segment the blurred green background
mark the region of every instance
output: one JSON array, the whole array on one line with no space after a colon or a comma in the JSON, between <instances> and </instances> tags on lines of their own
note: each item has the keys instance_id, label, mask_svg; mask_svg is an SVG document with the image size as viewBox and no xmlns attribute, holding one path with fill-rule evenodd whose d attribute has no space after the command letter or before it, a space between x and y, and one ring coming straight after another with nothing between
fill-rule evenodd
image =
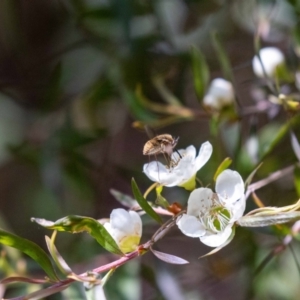
<instances>
[{"instance_id":1,"label":"blurred green background","mask_svg":"<svg viewBox=\"0 0 300 300\"><path fill-rule=\"evenodd\" d=\"M0 0L0 215L1 227L37 243L45 248L44 235L51 233L30 222L31 216L53 220L72 214L101 218L108 217L112 209L120 206L109 191L113 188L131 196L130 179L134 177L144 192L152 183L142 172L143 164L148 162L148 158L142 155L143 144L148 140L142 124L148 124L158 133L168 133L180 137L178 149L193 144L197 149L208 139L214 146L213 156L200 172L199 177L205 186L212 184L212 176L223 159L229 156L235 161L233 167L246 179L260 160L264 161L256 180L297 162L287 134L283 135L270 152L264 150L274 141L274 137L291 116L279 106L258 110L259 101L267 98L260 88L262 84L253 74L251 62L255 52L254 39L260 31L261 46L276 46L285 53L290 70L298 70L299 24L300 5L298 1L210 0L29 0ZM272 228L249 230L238 228L235 238L231 244L215 255L202 259L197 258L210 250L195 239L189 239L175 229L157 245L159 250L189 259L190 264L183 266L168 265L149 254L118 269L105 288L107 299L149 300L156 299L299 299L300 289L297 266L299 244L295 243L270 261L257 276L255 271L263 260L280 242ZM201 50L210 71L210 78L226 77L230 70L239 104L239 118L218 120L204 111L194 89L191 47ZM106 252L86 234L74 235L60 233L56 244L63 257L79 273L112 261L114 257ZM256 192L265 205L280 206L295 202L298 196L294 186L293 173ZM1 277L19 273L43 276L42 272L33 262L8 248L2 248ZM165 188L164 195L170 202L186 203L188 192L181 188ZM70 289L48 299L85 299L79 287ZM5 298L23 294L28 285L8 285ZM147 241L157 228L146 216L142 241ZM258 155L252 158L248 146L249 138L255 136L258 141ZM230 68L226 70L221 55L227 56ZM223 48L220 54L216 45L216 33ZM255 205L250 197L246 210L254 209ZM297 125L293 131L298 135Z\"/></svg>"}]
</instances>

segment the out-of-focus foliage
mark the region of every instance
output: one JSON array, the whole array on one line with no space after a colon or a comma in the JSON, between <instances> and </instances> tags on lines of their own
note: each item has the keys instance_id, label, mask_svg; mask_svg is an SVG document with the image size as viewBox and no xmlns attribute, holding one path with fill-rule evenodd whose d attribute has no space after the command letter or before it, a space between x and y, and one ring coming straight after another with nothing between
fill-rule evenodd
<instances>
[{"instance_id":1,"label":"out-of-focus foliage","mask_svg":"<svg viewBox=\"0 0 300 300\"><path fill-rule=\"evenodd\" d=\"M197 149L208 139L213 145L213 156L198 174L203 187L213 184L212 178L221 162L229 156L232 160L232 166L246 179L262 161L252 180L260 183L274 173L278 181L270 181L257 191L257 199L269 206L284 206L297 202L299 195L299 107L300 7L297 1L279 0L235 0L231 1L187 0L77 0L27 1L1 0L0 5L0 224L2 229L35 242L46 249L44 235L50 233L30 222L31 217L57 220L69 215L82 215L97 219L108 217L112 209L120 205L110 193L110 188L132 196L130 181L133 176L143 191L151 184L142 171L143 164L148 162L148 158L142 155L143 144L149 139L143 129L146 124L154 128L157 133L169 133L179 138L178 149L194 144ZM282 235L290 234L289 226L248 230L238 227L234 240L220 252L205 259L197 259L209 250L196 239L188 239L175 229L155 248L185 258L191 264L183 265L167 265L150 253L119 268L108 282L104 289L108 299L297 299L299 292L298 242L280 248ZM62 232L55 241L60 253L78 274L113 261L114 257L106 252L88 235L68 235ZM16 275L40 277L44 275L35 263L11 247L1 246L0 268L1 278ZM285 68L279 70L274 78L257 78L253 72L251 62L260 49L267 46L279 47L285 55ZM221 77L230 80L235 90L235 102L233 106L216 111L203 106L203 98L212 79ZM6 298L28 294L42 286L16 285L0 285L0 295ZM187 191L178 187L163 189L164 197L185 207L188 197ZM73 285L54 299L85 299L82 285ZM149 217L144 217L144 242L150 238L158 227ZM247 211L257 207L254 200L250 196L247 201ZM148 207L136 186L136 199ZM103 289L93 290L101 300ZM155 201L155 196L152 192L147 199ZM45 270L50 270L47 259Z\"/></svg>"}]
</instances>

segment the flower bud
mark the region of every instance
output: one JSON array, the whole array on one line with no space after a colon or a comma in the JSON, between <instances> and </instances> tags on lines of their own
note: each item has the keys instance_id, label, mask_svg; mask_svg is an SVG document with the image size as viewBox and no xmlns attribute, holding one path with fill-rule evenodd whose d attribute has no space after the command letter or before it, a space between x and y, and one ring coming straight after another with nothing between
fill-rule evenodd
<instances>
[{"instance_id":1,"label":"flower bud","mask_svg":"<svg viewBox=\"0 0 300 300\"><path fill-rule=\"evenodd\" d=\"M260 60L257 55L254 57L252 61L253 70L256 76L261 77L265 77L265 74L269 77L274 77L276 74L276 70L280 67L284 65L285 59L283 54L278 48L272 47L268 47L260 49L259 54L261 61ZM265 73L264 72L265 69Z\"/></svg>"},{"instance_id":2,"label":"flower bud","mask_svg":"<svg viewBox=\"0 0 300 300\"><path fill-rule=\"evenodd\" d=\"M221 78L217 78L211 81L211 83L207 93L204 97L203 101L204 105L216 110L219 110L226 106L228 106L232 104L234 100L234 90L232 85L231 82Z\"/></svg>"},{"instance_id":3,"label":"flower bud","mask_svg":"<svg viewBox=\"0 0 300 300\"><path fill-rule=\"evenodd\" d=\"M139 244L142 233L142 222L139 214L134 211L129 211L129 212L124 209L119 208L113 210L110 216L110 221L104 224L105 229L109 232L119 247L122 252L125 253L131 252L135 250Z\"/></svg>"}]
</instances>

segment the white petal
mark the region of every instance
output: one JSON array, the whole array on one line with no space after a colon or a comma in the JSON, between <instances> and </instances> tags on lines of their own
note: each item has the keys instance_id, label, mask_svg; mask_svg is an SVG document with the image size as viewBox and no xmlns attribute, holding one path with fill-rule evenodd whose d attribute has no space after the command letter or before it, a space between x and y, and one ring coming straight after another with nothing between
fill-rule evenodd
<instances>
[{"instance_id":1,"label":"white petal","mask_svg":"<svg viewBox=\"0 0 300 300\"><path fill-rule=\"evenodd\" d=\"M204 96L203 103L208 106L212 107L216 109L220 109L224 106L232 103L234 99L234 92L232 84L228 81L222 78L215 78L211 83L208 91L206 95Z\"/></svg>"},{"instance_id":2,"label":"white petal","mask_svg":"<svg viewBox=\"0 0 300 300\"><path fill-rule=\"evenodd\" d=\"M168 186L176 186L180 180L179 179L176 173L171 169L167 169L166 166L161 163L157 161L153 161L148 164L143 165L143 172L147 175L149 179L155 182L158 182L163 185Z\"/></svg>"},{"instance_id":3,"label":"white petal","mask_svg":"<svg viewBox=\"0 0 300 300\"><path fill-rule=\"evenodd\" d=\"M274 73L277 66L284 63L284 56L282 52L277 48L273 47L265 47L260 50L259 53L261 60L261 62L257 56L254 57L252 61L253 70L255 74L259 77L265 77L261 63L262 61L266 73L269 77L274 76Z\"/></svg>"},{"instance_id":4,"label":"white petal","mask_svg":"<svg viewBox=\"0 0 300 300\"><path fill-rule=\"evenodd\" d=\"M194 160L196 156L196 148L192 145L191 145L187 147L185 151L184 155L187 156L192 160Z\"/></svg>"},{"instance_id":5,"label":"white petal","mask_svg":"<svg viewBox=\"0 0 300 300\"><path fill-rule=\"evenodd\" d=\"M140 215L137 212L133 211L129 211L129 214L131 218L131 221L133 225L134 229L134 233L139 236L143 235L142 234L142 223Z\"/></svg>"},{"instance_id":6,"label":"white petal","mask_svg":"<svg viewBox=\"0 0 300 300\"><path fill-rule=\"evenodd\" d=\"M176 162L179 162L174 167L168 168L160 162L154 161L148 164L144 164L143 170L150 180L158 182L163 185L168 187L177 186L181 186L192 178L197 172L207 161L211 155L212 151L211 143L207 142L202 145L197 158L195 160L196 151L194 146L190 146L185 149L178 150L181 156L181 158L175 151L172 155L172 159Z\"/></svg>"},{"instance_id":7,"label":"white petal","mask_svg":"<svg viewBox=\"0 0 300 300\"><path fill-rule=\"evenodd\" d=\"M127 237L131 235L136 235L141 236L142 232L142 224L140 216L136 213L137 212L131 211L129 212L124 209L118 208L120 209L114 209L111 214L110 217L110 222L105 223L104 226L106 229L111 235L117 243L120 243L124 237Z\"/></svg>"},{"instance_id":8,"label":"white petal","mask_svg":"<svg viewBox=\"0 0 300 300\"><path fill-rule=\"evenodd\" d=\"M199 237L204 235L206 231L202 224L199 221L196 217L183 214L177 222L176 222L178 227L182 232L184 234L190 237Z\"/></svg>"},{"instance_id":9,"label":"white petal","mask_svg":"<svg viewBox=\"0 0 300 300\"><path fill-rule=\"evenodd\" d=\"M196 171L195 173L208 161L212 153L213 149L212 150L212 146L208 141L204 143L203 143L200 148L198 156L196 158L196 163L195 165Z\"/></svg>"},{"instance_id":10,"label":"white petal","mask_svg":"<svg viewBox=\"0 0 300 300\"><path fill-rule=\"evenodd\" d=\"M227 226L224 231L220 233L216 234L208 234L202 237L200 237L200 241L206 245L210 247L218 247L225 243L227 241L231 234L232 230L231 226Z\"/></svg>"},{"instance_id":11,"label":"white petal","mask_svg":"<svg viewBox=\"0 0 300 300\"><path fill-rule=\"evenodd\" d=\"M233 208L231 209L232 215L231 223L239 219L243 216L245 209L246 203L245 196L242 196L241 199L240 199L233 204Z\"/></svg>"},{"instance_id":12,"label":"white petal","mask_svg":"<svg viewBox=\"0 0 300 300\"><path fill-rule=\"evenodd\" d=\"M217 178L216 183L216 188L215 186L216 191L220 198L225 199L228 203L232 204L233 203L242 197L243 197L244 193L244 183L239 173L238 172L227 169L222 172Z\"/></svg>"},{"instance_id":13,"label":"white petal","mask_svg":"<svg viewBox=\"0 0 300 300\"><path fill-rule=\"evenodd\" d=\"M118 245L119 243L124 237L128 235L128 234L123 232L118 229L112 227L111 223L108 222L104 224L105 229L106 229L116 242Z\"/></svg>"},{"instance_id":14,"label":"white petal","mask_svg":"<svg viewBox=\"0 0 300 300\"><path fill-rule=\"evenodd\" d=\"M133 232L133 225L130 214L124 209L120 208L113 210L110 216L110 223L112 228L123 232L128 234L132 234Z\"/></svg>"},{"instance_id":15,"label":"white petal","mask_svg":"<svg viewBox=\"0 0 300 300\"><path fill-rule=\"evenodd\" d=\"M200 212L205 212L209 210L212 204L212 199L213 193L211 189L207 188L200 188L193 190L190 195L188 201L187 214L190 215L197 217L202 213Z\"/></svg>"},{"instance_id":16,"label":"white petal","mask_svg":"<svg viewBox=\"0 0 300 300\"><path fill-rule=\"evenodd\" d=\"M159 162L155 161L144 165L143 170L146 175L153 181L158 182L163 185L169 187L181 185L190 179L196 173L195 168L195 150L194 146L190 146L185 150L179 150L179 152L182 157L179 157L178 153L173 153L172 158L174 161L178 161L178 164L174 167L168 168Z\"/></svg>"}]
</instances>

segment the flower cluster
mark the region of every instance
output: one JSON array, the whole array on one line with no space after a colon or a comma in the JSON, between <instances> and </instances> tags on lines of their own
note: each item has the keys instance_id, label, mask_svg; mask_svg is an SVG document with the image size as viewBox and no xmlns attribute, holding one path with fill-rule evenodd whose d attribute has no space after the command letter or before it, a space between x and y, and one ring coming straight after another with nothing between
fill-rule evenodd
<instances>
[{"instance_id":1,"label":"flower cluster","mask_svg":"<svg viewBox=\"0 0 300 300\"><path fill-rule=\"evenodd\" d=\"M157 160L144 165L144 172L149 178L163 186L171 187L174 186L181 186L192 190L188 200L186 213L180 214L176 219L176 223L181 232L187 236L195 238L199 238L201 242L211 247L219 247L225 244L229 239L232 233L232 228L235 222L243 215L245 208L244 183L239 173L233 170L227 169L220 173L216 179L215 192L208 188L199 188L195 189L195 179L197 171L208 161L212 153L212 146L209 142L205 142L201 146L197 156L195 146L190 146L185 149L181 149L171 155L171 160L177 162L173 167L165 166ZM127 253L135 250L139 243L142 231L142 224L140 216L134 211L127 211L123 209L115 209L111 214L110 221L104 224L105 228L113 238L123 253Z\"/></svg>"}]
</instances>

